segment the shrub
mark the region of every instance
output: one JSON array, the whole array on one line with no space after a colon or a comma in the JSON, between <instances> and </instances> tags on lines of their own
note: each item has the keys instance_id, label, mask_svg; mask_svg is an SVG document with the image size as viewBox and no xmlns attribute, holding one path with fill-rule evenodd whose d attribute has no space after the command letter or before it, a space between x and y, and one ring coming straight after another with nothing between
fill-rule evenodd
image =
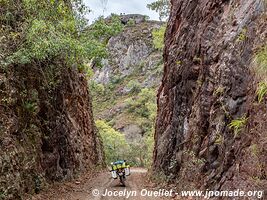
<instances>
[{"instance_id":1,"label":"shrub","mask_svg":"<svg viewBox=\"0 0 267 200\"><path fill-rule=\"evenodd\" d=\"M147 148L145 152L146 154L145 161L145 165L146 167L150 167L152 163L153 152L154 148L154 129L152 129L150 133L148 133L145 137L145 142L146 148Z\"/></svg>"},{"instance_id":2,"label":"shrub","mask_svg":"<svg viewBox=\"0 0 267 200\"><path fill-rule=\"evenodd\" d=\"M246 125L248 118L247 119L244 115L242 118L240 118L232 120L230 124L229 125L230 128L234 130L235 137L236 136L237 136L245 125Z\"/></svg>"},{"instance_id":3,"label":"shrub","mask_svg":"<svg viewBox=\"0 0 267 200\"><path fill-rule=\"evenodd\" d=\"M63 61L65 61L68 66L74 66L78 67L94 59L96 64L100 65L100 60L107 56L105 43L99 41L100 34L105 32L104 37L109 37L115 34L121 29L117 22L112 23L101 26L99 24L103 25L103 20L97 21L95 25L91 26L90 30L86 29L87 21L84 16L88 13L88 9L82 4L80 0L64 1L65 0L52 1L24 0L21 2L21 6L15 5L11 0L7 0L3 5L3 11L0 15L1 23L5 24L4 30L6 37L13 41L14 34L19 38L19 42L5 58L1 63L4 66L8 66L11 64L25 64L33 62L39 63L43 61L57 59ZM17 15L18 20L11 22L12 19L6 19L5 14L14 9L19 9L18 16ZM19 28L13 30L10 24L14 24L17 23ZM73 8L69 7L71 2Z\"/></svg>"},{"instance_id":4,"label":"shrub","mask_svg":"<svg viewBox=\"0 0 267 200\"><path fill-rule=\"evenodd\" d=\"M141 88L141 86L139 82L134 80L130 80L132 81L129 81L127 85L126 84L126 88L131 92L129 93L136 93L140 92Z\"/></svg>"},{"instance_id":5,"label":"shrub","mask_svg":"<svg viewBox=\"0 0 267 200\"><path fill-rule=\"evenodd\" d=\"M140 93L137 96L135 100L135 98L131 98L127 100L128 110L128 112L133 113L138 116L148 118L152 120L154 119L156 114L155 91L153 91L153 89L144 88L146 89L142 89Z\"/></svg>"},{"instance_id":6,"label":"shrub","mask_svg":"<svg viewBox=\"0 0 267 200\"><path fill-rule=\"evenodd\" d=\"M114 85L118 84L124 79L118 75L115 75L111 77L110 83Z\"/></svg>"},{"instance_id":7,"label":"shrub","mask_svg":"<svg viewBox=\"0 0 267 200\"><path fill-rule=\"evenodd\" d=\"M100 16L87 30L91 39L95 39L104 41L106 43L110 37L117 35L122 32L123 28L123 24L122 24L120 19L118 15L112 14L112 15L109 21L105 20L103 16Z\"/></svg>"},{"instance_id":8,"label":"shrub","mask_svg":"<svg viewBox=\"0 0 267 200\"><path fill-rule=\"evenodd\" d=\"M127 26L134 26L135 24L135 20L134 19L130 19L127 23Z\"/></svg>"},{"instance_id":9,"label":"shrub","mask_svg":"<svg viewBox=\"0 0 267 200\"><path fill-rule=\"evenodd\" d=\"M247 35L247 29L245 28L243 29L242 29L241 33L238 35L237 42L242 42L246 40L247 38L246 33Z\"/></svg>"},{"instance_id":10,"label":"shrub","mask_svg":"<svg viewBox=\"0 0 267 200\"><path fill-rule=\"evenodd\" d=\"M164 26L166 25L162 26L158 29L154 29L152 32L153 40L154 47L159 50L162 50L164 47L164 35L166 30L166 26Z\"/></svg>"},{"instance_id":11,"label":"shrub","mask_svg":"<svg viewBox=\"0 0 267 200\"><path fill-rule=\"evenodd\" d=\"M120 159L126 159L128 156L129 149L129 145L127 143L124 135L115 130L111 127L105 122L101 120L97 120L96 123L96 125L102 138L104 147L106 162L109 163L113 162Z\"/></svg>"},{"instance_id":12,"label":"shrub","mask_svg":"<svg viewBox=\"0 0 267 200\"><path fill-rule=\"evenodd\" d=\"M130 149L128 160L133 164L137 166L145 167L149 167L151 165L152 161L152 156L153 152L154 142L153 134L148 134L144 136L143 136L138 140L129 143Z\"/></svg>"},{"instance_id":13,"label":"shrub","mask_svg":"<svg viewBox=\"0 0 267 200\"><path fill-rule=\"evenodd\" d=\"M103 84L97 83L94 81L90 81L89 88L90 86L90 91L91 91L93 96L95 96L104 95L106 92L106 90Z\"/></svg>"}]
</instances>

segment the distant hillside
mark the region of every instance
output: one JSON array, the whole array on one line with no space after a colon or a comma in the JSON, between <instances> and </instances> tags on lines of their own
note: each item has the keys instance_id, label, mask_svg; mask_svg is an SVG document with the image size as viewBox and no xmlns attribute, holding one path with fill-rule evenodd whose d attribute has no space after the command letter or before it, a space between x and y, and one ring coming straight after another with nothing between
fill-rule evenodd
<instances>
[{"instance_id":1,"label":"distant hillside","mask_svg":"<svg viewBox=\"0 0 267 200\"><path fill-rule=\"evenodd\" d=\"M148 21L145 16L139 15L128 15L124 16L120 16L123 24L125 24L124 30L116 36L110 38L108 42L108 49L109 57L102 61L102 68L94 67L94 75L91 81L90 86L93 93L93 106L95 119L99 119L103 120L116 130L125 134L127 142L133 142L138 138L140 139L149 132L151 133L153 128L156 110L156 92L161 80L163 65L162 54L162 50L155 47L153 40L159 39L156 32L162 27L164 27L164 23L155 21Z\"/></svg>"}]
</instances>

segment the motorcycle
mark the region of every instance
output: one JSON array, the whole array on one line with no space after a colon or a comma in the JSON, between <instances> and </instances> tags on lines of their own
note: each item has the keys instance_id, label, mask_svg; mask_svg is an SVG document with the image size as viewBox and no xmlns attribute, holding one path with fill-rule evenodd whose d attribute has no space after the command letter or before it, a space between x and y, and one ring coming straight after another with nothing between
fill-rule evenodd
<instances>
[{"instance_id":1,"label":"motorcycle","mask_svg":"<svg viewBox=\"0 0 267 200\"><path fill-rule=\"evenodd\" d=\"M120 183L124 186L125 186L126 176L129 176L130 174L130 165L126 166L125 162L123 163L118 163L114 162L116 163L111 163L112 167L111 174L112 172L112 177L113 179L117 179L119 176Z\"/></svg>"},{"instance_id":2,"label":"motorcycle","mask_svg":"<svg viewBox=\"0 0 267 200\"><path fill-rule=\"evenodd\" d=\"M120 182L124 187L125 185L126 178L125 174L125 170L123 169L118 169L117 172L118 177L119 175Z\"/></svg>"}]
</instances>

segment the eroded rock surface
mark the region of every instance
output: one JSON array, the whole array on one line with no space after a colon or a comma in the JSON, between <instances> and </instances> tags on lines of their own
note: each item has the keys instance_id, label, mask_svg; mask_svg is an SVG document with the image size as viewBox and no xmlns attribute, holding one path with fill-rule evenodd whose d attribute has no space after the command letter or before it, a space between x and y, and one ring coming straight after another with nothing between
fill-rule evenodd
<instances>
[{"instance_id":1,"label":"eroded rock surface","mask_svg":"<svg viewBox=\"0 0 267 200\"><path fill-rule=\"evenodd\" d=\"M59 62L54 69L45 66L42 68L31 66L20 66L20 68L11 68L6 72L1 71L0 82L1 82L0 99L1 99L0 110L0 196L6 199L20 199L24 193L32 193L37 192L48 182L70 179L82 172L103 163L102 146L96 132L92 114L91 99L88 92L87 81L84 76L76 70L61 66ZM49 72L55 76L52 82L46 83ZM48 84L56 84L53 86Z\"/></svg>"},{"instance_id":2,"label":"eroded rock surface","mask_svg":"<svg viewBox=\"0 0 267 200\"><path fill-rule=\"evenodd\" d=\"M148 88L154 91L159 87L162 75L163 64L162 61L162 50L156 49L153 43L153 36L152 32L165 25L163 22L147 20L145 16L141 15L122 15L121 18L123 24L125 19L128 23L124 27L123 31L119 34L110 38L107 45L109 55L108 58L102 61L103 66L101 68L95 67L94 72L93 81L102 86L105 90L104 94L95 94L95 108L94 113L97 119L103 119L110 122L116 130L123 132L129 140L144 133L144 128L139 124L149 121L148 123L153 124L148 118L144 120L137 120L137 116L130 116L127 100L134 97L137 99L138 94L143 88ZM130 23L132 21L135 23Z\"/></svg>"},{"instance_id":3,"label":"eroded rock surface","mask_svg":"<svg viewBox=\"0 0 267 200\"><path fill-rule=\"evenodd\" d=\"M266 100L261 105L257 103L255 94L257 79L254 72L256 67L252 62L257 49L266 44L266 13L264 1L256 0L232 1L206 0L202 1L172 0L172 8L165 39L164 62L164 76L158 94L158 113L156 127L154 158L154 171L163 173L170 180L175 181L183 189L188 188L221 189L266 190L267 160L266 144L267 126L265 118L266 112ZM245 119L246 125L237 133L228 125L235 119Z\"/></svg>"},{"instance_id":4,"label":"eroded rock surface","mask_svg":"<svg viewBox=\"0 0 267 200\"><path fill-rule=\"evenodd\" d=\"M110 38L107 45L109 54L110 54L109 58L102 61L104 66L100 69L95 69L94 80L99 83L106 84L110 83L116 79L123 79L135 74L141 77L141 76L146 75L147 79L142 82L143 87L144 86L148 85L152 86L160 84L160 76L156 73L162 57L162 52L155 49L153 45L152 31L161 27L163 24L162 22L152 21L138 21L134 23L136 24L126 26L122 32L118 35ZM124 18L136 19L133 17L136 16L127 15ZM152 80L148 80L152 76L155 78Z\"/></svg>"}]
</instances>

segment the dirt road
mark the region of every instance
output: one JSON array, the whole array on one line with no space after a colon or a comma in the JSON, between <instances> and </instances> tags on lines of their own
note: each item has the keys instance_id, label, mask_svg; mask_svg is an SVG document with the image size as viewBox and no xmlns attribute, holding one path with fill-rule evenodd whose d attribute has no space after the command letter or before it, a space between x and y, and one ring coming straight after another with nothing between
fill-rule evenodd
<instances>
[{"instance_id":1,"label":"dirt road","mask_svg":"<svg viewBox=\"0 0 267 200\"><path fill-rule=\"evenodd\" d=\"M167 199L167 198L160 197L150 196L152 191L158 191L150 188L146 186L147 173L147 169L137 168L133 168L131 171L131 175L127 177L126 182L126 186L124 187L120 185L119 180L113 180L110 173L106 172L101 173L93 179L89 179L85 181L77 182L73 185L69 185L65 190L56 192L55 191L37 195L32 200L42 200L46 199L53 200L122 200L127 199L134 200Z\"/></svg>"}]
</instances>

